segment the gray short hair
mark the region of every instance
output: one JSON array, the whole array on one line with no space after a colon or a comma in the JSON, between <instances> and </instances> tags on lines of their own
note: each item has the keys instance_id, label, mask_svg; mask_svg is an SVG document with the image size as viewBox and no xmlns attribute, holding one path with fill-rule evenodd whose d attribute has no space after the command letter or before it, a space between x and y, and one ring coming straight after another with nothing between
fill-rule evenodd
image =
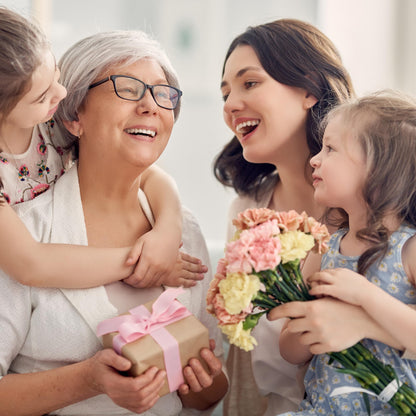
<instances>
[{"instance_id":1,"label":"gray short hair","mask_svg":"<svg viewBox=\"0 0 416 416\"><path fill-rule=\"evenodd\" d=\"M168 57L158 42L142 31L130 30L115 30L117 31L102 32L80 40L67 50L58 63L61 73L60 82L67 88L67 96L60 104L55 117L58 123L62 125L62 121L73 121L78 120L77 114L85 99L88 92L88 88L96 79L102 73L112 66L120 64L130 65L144 58L154 59L161 67L164 72L169 85L179 88L178 78ZM180 103L174 111L175 121L179 114L180 108ZM73 141L74 137L65 131L69 141Z\"/></svg>"}]
</instances>

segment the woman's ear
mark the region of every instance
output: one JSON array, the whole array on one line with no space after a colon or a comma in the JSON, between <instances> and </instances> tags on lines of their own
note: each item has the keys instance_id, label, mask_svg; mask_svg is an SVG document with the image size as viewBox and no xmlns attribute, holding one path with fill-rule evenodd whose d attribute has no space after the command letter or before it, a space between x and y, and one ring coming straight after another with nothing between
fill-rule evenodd
<instances>
[{"instance_id":1,"label":"woman's ear","mask_svg":"<svg viewBox=\"0 0 416 416\"><path fill-rule=\"evenodd\" d=\"M79 138L82 134L82 128L80 122L77 120L72 121L64 120L63 123L66 129L73 135Z\"/></svg>"},{"instance_id":2,"label":"woman's ear","mask_svg":"<svg viewBox=\"0 0 416 416\"><path fill-rule=\"evenodd\" d=\"M318 101L318 100L315 96L308 92L307 91L304 100L304 109L307 110L308 110L314 106Z\"/></svg>"}]
</instances>

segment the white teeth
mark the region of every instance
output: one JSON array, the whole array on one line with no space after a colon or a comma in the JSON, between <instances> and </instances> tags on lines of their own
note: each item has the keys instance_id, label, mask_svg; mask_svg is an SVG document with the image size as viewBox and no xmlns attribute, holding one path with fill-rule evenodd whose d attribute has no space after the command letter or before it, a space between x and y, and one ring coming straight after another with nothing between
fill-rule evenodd
<instances>
[{"instance_id":1,"label":"white teeth","mask_svg":"<svg viewBox=\"0 0 416 416\"><path fill-rule=\"evenodd\" d=\"M236 126L236 130L239 134L245 127L250 127L255 126L259 124L259 120L250 120L241 123Z\"/></svg>"},{"instance_id":2,"label":"white teeth","mask_svg":"<svg viewBox=\"0 0 416 416\"><path fill-rule=\"evenodd\" d=\"M156 135L156 132L152 130L144 129L126 129L126 132L130 134L144 134L153 137Z\"/></svg>"}]
</instances>

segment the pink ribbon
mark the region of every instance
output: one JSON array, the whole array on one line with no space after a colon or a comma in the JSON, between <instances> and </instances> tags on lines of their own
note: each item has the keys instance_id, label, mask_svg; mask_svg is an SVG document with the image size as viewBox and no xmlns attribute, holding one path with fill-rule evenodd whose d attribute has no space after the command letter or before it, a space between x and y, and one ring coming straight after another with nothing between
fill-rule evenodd
<instances>
[{"instance_id":1,"label":"pink ribbon","mask_svg":"<svg viewBox=\"0 0 416 416\"><path fill-rule=\"evenodd\" d=\"M98 324L97 329L97 335L100 336L113 332L119 332L113 339L113 347L116 352L121 354L122 347L126 344L137 340L146 335L152 336L162 349L164 354L164 359L169 388L171 392L177 390L184 381L182 371L178 342L164 327L172 323L191 315L191 314L181 303L176 300L176 297L183 292L183 288L169 288L161 294L153 304L151 314L145 306L141 305L130 310L130 315L123 315L108 319Z\"/></svg>"}]
</instances>

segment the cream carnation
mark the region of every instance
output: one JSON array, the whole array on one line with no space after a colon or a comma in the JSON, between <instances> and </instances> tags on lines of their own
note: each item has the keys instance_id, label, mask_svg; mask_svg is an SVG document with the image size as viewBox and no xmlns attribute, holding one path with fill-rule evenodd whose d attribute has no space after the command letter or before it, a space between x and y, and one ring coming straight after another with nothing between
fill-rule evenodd
<instances>
[{"instance_id":1,"label":"cream carnation","mask_svg":"<svg viewBox=\"0 0 416 416\"><path fill-rule=\"evenodd\" d=\"M260 288L260 281L258 277L254 275L249 275L241 273L232 273L227 275L227 278L219 282L219 289L224 301L226 311L230 314L239 314L243 311L247 311L250 307L252 298L256 295Z\"/></svg>"},{"instance_id":2,"label":"cream carnation","mask_svg":"<svg viewBox=\"0 0 416 416\"><path fill-rule=\"evenodd\" d=\"M315 241L313 236L300 231L288 231L280 235L280 241L282 246L280 256L281 254L282 262L283 264L298 259L302 259L306 257L308 251L312 249L315 245Z\"/></svg>"},{"instance_id":3,"label":"cream carnation","mask_svg":"<svg viewBox=\"0 0 416 416\"><path fill-rule=\"evenodd\" d=\"M249 351L253 349L257 342L253 336L251 336L251 330L243 330L243 322L239 322L238 324L226 325L220 325L221 330L228 338L230 342L240 348L246 350L244 351Z\"/></svg>"}]
</instances>

